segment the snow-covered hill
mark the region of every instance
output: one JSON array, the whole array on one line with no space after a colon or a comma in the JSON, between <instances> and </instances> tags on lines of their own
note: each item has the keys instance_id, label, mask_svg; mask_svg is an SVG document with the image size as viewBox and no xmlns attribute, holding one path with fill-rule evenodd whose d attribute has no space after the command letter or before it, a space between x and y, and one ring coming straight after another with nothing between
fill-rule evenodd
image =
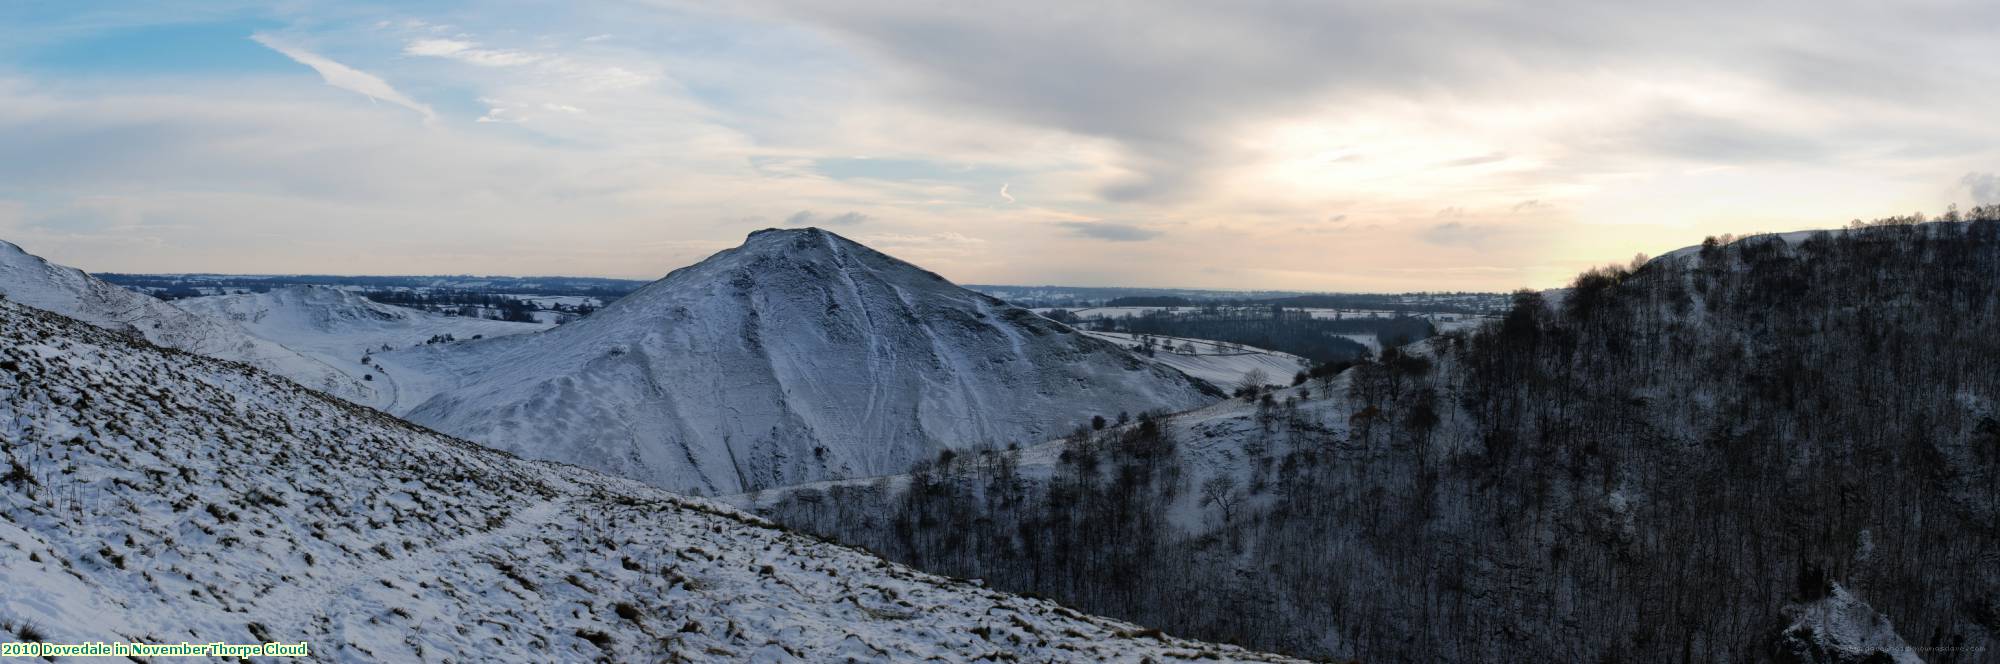
<instances>
[{"instance_id":1,"label":"snow-covered hill","mask_svg":"<svg viewBox=\"0 0 2000 664\"><path fill-rule=\"evenodd\" d=\"M768 491L734 499L778 521L928 568L1051 596L1096 612L1308 656L1367 661L1906 661L1991 662L2000 595L1990 552L2000 549L2000 314L2000 207L1973 224L1882 224L1822 235L1758 237L1583 275L1560 298L1524 292L1499 323L1425 340L1253 403L1238 400L1045 445L938 460L901 475Z\"/></svg>"},{"instance_id":2,"label":"snow-covered hill","mask_svg":"<svg viewBox=\"0 0 2000 664\"><path fill-rule=\"evenodd\" d=\"M190 312L163 301L113 285L74 268L53 264L8 242L0 241L0 296L41 309L48 310L112 330L135 333L156 344L223 359L244 362L290 378L302 384L346 398L364 400L374 393L358 376L351 376L331 365L252 334L227 321Z\"/></svg>"},{"instance_id":3,"label":"snow-covered hill","mask_svg":"<svg viewBox=\"0 0 2000 664\"><path fill-rule=\"evenodd\" d=\"M444 338L462 340L505 336L547 329L550 325L444 315L374 302L356 293L331 287L302 285L275 289L264 293L231 294L181 299L173 303L183 309L233 322L256 335L333 366L371 388L363 404L384 407L396 401L398 376L373 365L372 354L424 344Z\"/></svg>"},{"instance_id":4,"label":"snow-covered hill","mask_svg":"<svg viewBox=\"0 0 2000 664\"><path fill-rule=\"evenodd\" d=\"M528 461L443 436L247 367L159 348L46 312L0 301L0 453L0 623L4 640L230 643L307 642L314 657L334 661L970 661L980 659L1035 661L1277 660L1231 647L1202 644L904 568L857 551L786 532L724 507L568 466Z\"/></svg>"},{"instance_id":5,"label":"snow-covered hill","mask_svg":"<svg viewBox=\"0 0 2000 664\"><path fill-rule=\"evenodd\" d=\"M897 472L946 448L1040 442L1084 423L1095 415L1192 408L1220 397L1214 387L1001 301L957 287L937 275L817 228L754 232L743 245L677 271L580 321L539 333L377 355L380 364L396 374L438 377L430 391L399 378L400 395L390 409L422 424L525 456L571 462L674 489L726 493L825 479Z\"/></svg>"}]
</instances>

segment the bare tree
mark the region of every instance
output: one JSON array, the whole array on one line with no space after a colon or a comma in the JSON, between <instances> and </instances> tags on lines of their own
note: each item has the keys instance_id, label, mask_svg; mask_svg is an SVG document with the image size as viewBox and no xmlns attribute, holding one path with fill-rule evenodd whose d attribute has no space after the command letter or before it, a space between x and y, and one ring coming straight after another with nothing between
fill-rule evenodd
<instances>
[{"instance_id":1,"label":"bare tree","mask_svg":"<svg viewBox=\"0 0 2000 664\"><path fill-rule=\"evenodd\" d=\"M1242 498L1241 493L1236 490L1237 482L1232 476L1220 475L1206 480L1202 486L1202 506L1215 505L1220 510L1225 524L1231 522L1235 511Z\"/></svg>"},{"instance_id":2,"label":"bare tree","mask_svg":"<svg viewBox=\"0 0 2000 664\"><path fill-rule=\"evenodd\" d=\"M1268 373L1260 368L1254 368L1244 373L1238 384L1240 390L1249 392L1260 391L1270 382Z\"/></svg>"}]
</instances>

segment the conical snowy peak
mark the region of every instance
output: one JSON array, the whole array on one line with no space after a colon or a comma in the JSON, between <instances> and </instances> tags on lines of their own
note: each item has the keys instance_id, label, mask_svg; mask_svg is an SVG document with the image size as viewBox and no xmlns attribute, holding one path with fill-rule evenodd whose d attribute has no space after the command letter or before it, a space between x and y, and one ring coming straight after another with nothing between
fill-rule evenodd
<instances>
[{"instance_id":1,"label":"conical snowy peak","mask_svg":"<svg viewBox=\"0 0 2000 664\"><path fill-rule=\"evenodd\" d=\"M896 472L943 449L1039 441L1104 415L1198 406L1217 396L1212 386L1138 360L1120 348L951 283L925 270L820 229L759 231L739 246L677 271L583 320L541 334L391 355L382 360L398 370L454 378L430 395L411 390L391 408L421 423L519 453L602 469L674 489L729 493L815 480Z\"/></svg>"},{"instance_id":2,"label":"conical snowy peak","mask_svg":"<svg viewBox=\"0 0 2000 664\"><path fill-rule=\"evenodd\" d=\"M815 227L799 228L769 228L751 232L741 246L723 253L762 254L779 254L796 257L818 256L839 259L851 254L861 255L914 268L914 266L879 252L831 231Z\"/></svg>"},{"instance_id":3,"label":"conical snowy peak","mask_svg":"<svg viewBox=\"0 0 2000 664\"><path fill-rule=\"evenodd\" d=\"M880 252L830 231L811 227L800 229L766 229L751 233L743 245L734 251L752 257L750 260L779 265L810 266L828 269L857 270L895 274L916 283L933 283L945 286L952 286L946 279L930 271Z\"/></svg>"},{"instance_id":4,"label":"conical snowy peak","mask_svg":"<svg viewBox=\"0 0 2000 664\"><path fill-rule=\"evenodd\" d=\"M744 243L733 251L743 253L779 253L791 255L802 255L818 250L834 253L852 250L864 251L884 258L888 257L840 235L817 227L799 228L770 228L754 231L747 235Z\"/></svg>"},{"instance_id":5,"label":"conical snowy peak","mask_svg":"<svg viewBox=\"0 0 2000 664\"><path fill-rule=\"evenodd\" d=\"M877 251L829 231L816 228L768 229L752 232L742 245L716 254L697 264L677 270L610 306L607 310L673 305L664 302L682 303L698 298L772 290L796 290L843 286L857 278L879 283L892 282L905 289L969 300L977 299L990 306L1003 306L998 299L958 288L939 275Z\"/></svg>"}]
</instances>

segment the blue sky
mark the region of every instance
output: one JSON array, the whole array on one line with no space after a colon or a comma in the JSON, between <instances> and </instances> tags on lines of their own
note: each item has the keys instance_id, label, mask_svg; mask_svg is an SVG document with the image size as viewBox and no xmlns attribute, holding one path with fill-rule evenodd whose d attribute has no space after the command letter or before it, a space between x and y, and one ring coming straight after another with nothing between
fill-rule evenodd
<instances>
[{"instance_id":1,"label":"blue sky","mask_svg":"<svg viewBox=\"0 0 2000 664\"><path fill-rule=\"evenodd\" d=\"M818 223L961 281L1360 290L1552 287L1584 267L1672 249L1712 234L1836 226L1847 220L2000 201L2000 129L1992 125L2000 12L1992 3L1681 3L1669 8L1561 2L1526 8L1455 2L1368 3L1020 2L976 8L902 1L368 3L9 2L0 14L0 236L59 261L102 271L565 274L653 277L732 245L755 228Z\"/></svg>"},{"instance_id":2,"label":"blue sky","mask_svg":"<svg viewBox=\"0 0 2000 664\"><path fill-rule=\"evenodd\" d=\"M129 76L204 73L235 74L283 72L295 63L279 54L245 38L249 34L283 27L279 22L250 19L210 22L123 26L81 33L67 38L27 46L14 53L23 69L54 74L97 76Z\"/></svg>"}]
</instances>

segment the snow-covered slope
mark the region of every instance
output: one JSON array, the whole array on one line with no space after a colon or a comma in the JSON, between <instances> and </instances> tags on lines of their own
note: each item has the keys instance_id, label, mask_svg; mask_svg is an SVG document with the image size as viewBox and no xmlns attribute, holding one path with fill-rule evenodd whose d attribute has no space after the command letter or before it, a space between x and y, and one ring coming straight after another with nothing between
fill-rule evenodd
<instances>
[{"instance_id":1,"label":"snow-covered slope","mask_svg":"<svg viewBox=\"0 0 2000 664\"><path fill-rule=\"evenodd\" d=\"M190 311L232 321L251 333L333 366L371 388L363 404L384 407L396 401L398 376L373 365L371 354L423 344L442 336L464 341L479 337L498 337L547 329L550 325L450 316L378 303L352 292L329 287L299 285L259 293L222 295L182 299L173 304Z\"/></svg>"},{"instance_id":2,"label":"snow-covered slope","mask_svg":"<svg viewBox=\"0 0 2000 664\"><path fill-rule=\"evenodd\" d=\"M1916 652L1898 635L1890 621L1858 598L1848 589L1836 583L1830 583L1820 598L1795 604L1785 611L1791 621L1779 634L1773 644L1774 653L1780 660L1818 664L1922 664Z\"/></svg>"},{"instance_id":3,"label":"snow-covered slope","mask_svg":"<svg viewBox=\"0 0 2000 664\"><path fill-rule=\"evenodd\" d=\"M1175 659L1277 660L1231 647L1200 644L891 564L858 551L791 534L724 507L567 466L527 461L440 435L246 367L146 345L54 314L0 302L0 579L0 641L33 635L46 642L309 643L312 655L329 661L973 661L1163 661Z\"/></svg>"},{"instance_id":4,"label":"snow-covered slope","mask_svg":"<svg viewBox=\"0 0 2000 664\"><path fill-rule=\"evenodd\" d=\"M163 301L113 285L74 268L53 264L5 241L0 241L0 296L116 331L135 333L156 344L223 359L244 362L290 378L306 386L350 399L368 399L372 392L358 377L351 377L335 367L249 333L230 322L190 312Z\"/></svg>"},{"instance_id":5,"label":"snow-covered slope","mask_svg":"<svg viewBox=\"0 0 2000 664\"><path fill-rule=\"evenodd\" d=\"M1732 242L1773 243L1790 247L1798 247L1820 233L1825 233L1830 237L1842 235L1848 232L1850 228L1832 228L1800 230L1776 233L1757 233L1734 238ZM1705 245L1697 244L1683 247L1658 256L1653 260L1670 259L1686 259L1700 255ZM1954 223L1956 222L1942 222L1931 226Z\"/></svg>"},{"instance_id":6,"label":"snow-covered slope","mask_svg":"<svg viewBox=\"0 0 2000 664\"><path fill-rule=\"evenodd\" d=\"M380 363L396 374L440 377L433 396L404 380L393 410L419 423L525 456L575 463L674 489L726 493L824 479L896 472L945 448L1041 441L1104 414L1193 408L1220 396L1212 386L993 298L957 287L932 273L819 229L759 231L742 245L675 272L582 320L540 333L377 355Z\"/></svg>"},{"instance_id":7,"label":"snow-covered slope","mask_svg":"<svg viewBox=\"0 0 2000 664\"><path fill-rule=\"evenodd\" d=\"M1298 372L1311 366L1309 361L1292 354L1252 347L1220 344L1213 341L1146 334L1164 347L1150 355L1139 354L1142 358L1167 366L1225 389L1236 387L1251 371L1262 372L1268 384L1286 384ZM1141 344L1141 335L1117 332L1082 331L1086 335L1113 342L1128 348ZM1184 347L1192 349L1192 354L1177 352Z\"/></svg>"},{"instance_id":8,"label":"snow-covered slope","mask_svg":"<svg viewBox=\"0 0 2000 664\"><path fill-rule=\"evenodd\" d=\"M1339 374L1324 382L1316 380L1301 385L1270 390L1271 402L1229 399L1203 407L1158 418L1165 437L1177 442L1172 448L1178 465L1171 500L1161 506L1167 522L1181 536L1199 536L1220 525L1223 514L1200 492L1204 484L1219 478L1241 488L1254 484L1253 474L1271 455L1297 448L1317 446L1347 433L1348 402L1339 396L1350 390L1348 374ZM1006 465L1008 476L1028 483L1047 483L1060 472L1080 445L1109 449L1122 433L1141 426L1138 422L1101 431L1086 439L1064 438L1009 450L986 450L960 459L961 479L980 477L981 466ZM789 500L842 488L893 495L904 493L913 481L909 472L820 481L719 497L724 502L755 512L767 512ZM1261 507L1269 496L1245 496L1244 507ZM820 531L819 524L786 522L809 531Z\"/></svg>"}]
</instances>

